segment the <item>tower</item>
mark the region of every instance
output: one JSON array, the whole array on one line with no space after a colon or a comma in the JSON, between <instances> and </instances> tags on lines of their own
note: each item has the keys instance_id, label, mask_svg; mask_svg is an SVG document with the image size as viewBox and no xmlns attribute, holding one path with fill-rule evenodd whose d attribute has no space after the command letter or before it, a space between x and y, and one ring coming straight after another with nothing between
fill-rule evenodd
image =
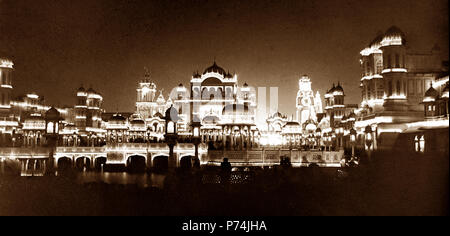
<instances>
[{"instance_id":1,"label":"tower","mask_svg":"<svg viewBox=\"0 0 450 236\"><path fill-rule=\"evenodd\" d=\"M405 58L406 54L405 42L405 37L402 31L394 26L388 29L381 42L381 49L383 53L383 69L381 73L384 80L384 89L385 101L383 105L386 111L391 111L407 109L406 102L407 104L407 96L406 88L407 90L406 62Z\"/></svg>"},{"instance_id":2,"label":"tower","mask_svg":"<svg viewBox=\"0 0 450 236\"><path fill-rule=\"evenodd\" d=\"M12 79L13 65L14 65L12 61L8 59L0 58L0 109L0 113L9 113L9 111L11 107L10 103L11 101L11 96L13 87L12 86Z\"/></svg>"},{"instance_id":3,"label":"tower","mask_svg":"<svg viewBox=\"0 0 450 236\"><path fill-rule=\"evenodd\" d=\"M301 124L305 123L308 119L317 122L316 112L316 104L316 99L313 92L311 88L311 83L310 79L307 75L303 75L299 80L299 90L297 94L296 106L297 110L296 115L297 121Z\"/></svg>"},{"instance_id":4,"label":"tower","mask_svg":"<svg viewBox=\"0 0 450 236\"><path fill-rule=\"evenodd\" d=\"M77 128L83 130L86 128L87 112L88 109L87 104L87 98L88 94L82 85L77 91L77 102L75 106L75 124Z\"/></svg>"},{"instance_id":5,"label":"tower","mask_svg":"<svg viewBox=\"0 0 450 236\"><path fill-rule=\"evenodd\" d=\"M156 98L156 85L152 82L150 80L150 76L148 72L146 70L143 80L140 81L138 85L137 91L136 112L144 119L151 117L158 111L155 96Z\"/></svg>"}]
</instances>

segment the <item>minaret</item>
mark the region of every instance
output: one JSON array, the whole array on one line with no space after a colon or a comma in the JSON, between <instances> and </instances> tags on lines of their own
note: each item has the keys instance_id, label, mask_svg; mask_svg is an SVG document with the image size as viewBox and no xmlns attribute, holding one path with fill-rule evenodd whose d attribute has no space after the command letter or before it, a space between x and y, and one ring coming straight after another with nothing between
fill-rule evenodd
<instances>
[{"instance_id":1,"label":"minaret","mask_svg":"<svg viewBox=\"0 0 450 236\"><path fill-rule=\"evenodd\" d=\"M381 42L381 49L383 53L383 67L382 74L385 86L384 88L385 100L383 105L385 110L392 111L401 109L407 101L407 95L406 91L407 83L407 79L406 75L407 69L405 57L406 57L405 37L402 31L394 26L387 30Z\"/></svg>"},{"instance_id":2,"label":"minaret","mask_svg":"<svg viewBox=\"0 0 450 236\"><path fill-rule=\"evenodd\" d=\"M11 107L10 103L11 101L11 96L13 87L12 86L12 82L13 62L7 59L1 58L0 59L0 109L0 113L9 113L9 111Z\"/></svg>"},{"instance_id":3,"label":"minaret","mask_svg":"<svg viewBox=\"0 0 450 236\"><path fill-rule=\"evenodd\" d=\"M85 130L86 126L87 112L88 109L87 98L88 93L87 92L82 85L77 91L76 95L77 99L77 102L75 106L75 124L77 128L81 130Z\"/></svg>"}]
</instances>

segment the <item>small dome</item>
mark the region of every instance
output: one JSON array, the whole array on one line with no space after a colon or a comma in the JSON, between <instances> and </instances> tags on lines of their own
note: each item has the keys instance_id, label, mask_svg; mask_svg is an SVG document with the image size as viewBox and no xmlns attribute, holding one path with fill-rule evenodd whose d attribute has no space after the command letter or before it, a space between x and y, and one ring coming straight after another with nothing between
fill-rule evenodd
<instances>
[{"instance_id":1,"label":"small dome","mask_svg":"<svg viewBox=\"0 0 450 236\"><path fill-rule=\"evenodd\" d=\"M79 87L77 91L80 92L85 92L85 89L82 85L80 88Z\"/></svg>"},{"instance_id":2,"label":"small dome","mask_svg":"<svg viewBox=\"0 0 450 236\"><path fill-rule=\"evenodd\" d=\"M342 87L338 81L338 85L336 86L334 91L332 92L342 92L343 94L344 91Z\"/></svg>"},{"instance_id":3,"label":"small dome","mask_svg":"<svg viewBox=\"0 0 450 236\"><path fill-rule=\"evenodd\" d=\"M197 71L193 73L193 78L201 78L201 75L197 72L199 71Z\"/></svg>"},{"instance_id":4,"label":"small dome","mask_svg":"<svg viewBox=\"0 0 450 236\"><path fill-rule=\"evenodd\" d=\"M396 26L392 26L386 31L385 36L402 36L405 34Z\"/></svg>"},{"instance_id":5,"label":"small dome","mask_svg":"<svg viewBox=\"0 0 450 236\"><path fill-rule=\"evenodd\" d=\"M352 120L356 119L356 114L353 112L351 112L348 117L349 121L351 119Z\"/></svg>"},{"instance_id":6,"label":"small dome","mask_svg":"<svg viewBox=\"0 0 450 236\"><path fill-rule=\"evenodd\" d=\"M93 88L89 88L87 91L87 93L92 94L96 94L96 92Z\"/></svg>"},{"instance_id":7,"label":"small dome","mask_svg":"<svg viewBox=\"0 0 450 236\"><path fill-rule=\"evenodd\" d=\"M248 87L248 84L245 82L243 86L244 87Z\"/></svg>"},{"instance_id":8,"label":"small dome","mask_svg":"<svg viewBox=\"0 0 450 236\"><path fill-rule=\"evenodd\" d=\"M214 124L219 123L217 122L221 119L220 118L214 115L207 115L209 116L205 116L203 119L203 123L208 124Z\"/></svg>"},{"instance_id":9,"label":"small dome","mask_svg":"<svg viewBox=\"0 0 450 236\"><path fill-rule=\"evenodd\" d=\"M439 95L438 91L437 90L432 87L434 86L430 86L430 87L425 93L424 97L423 102L434 102Z\"/></svg>"},{"instance_id":10,"label":"small dome","mask_svg":"<svg viewBox=\"0 0 450 236\"><path fill-rule=\"evenodd\" d=\"M300 124L298 122L294 121L290 121L286 123L285 127L294 126L300 126Z\"/></svg>"},{"instance_id":11,"label":"small dome","mask_svg":"<svg viewBox=\"0 0 450 236\"><path fill-rule=\"evenodd\" d=\"M157 99L157 103L161 104L165 103L165 100L163 95L161 94L163 93L160 93Z\"/></svg>"},{"instance_id":12,"label":"small dome","mask_svg":"<svg viewBox=\"0 0 450 236\"><path fill-rule=\"evenodd\" d=\"M438 94L437 90L435 90L432 86L426 91L425 96L434 96L434 97L438 96Z\"/></svg>"},{"instance_id":13,"label":"small dome","mask_svg":"<svg viewBox=\"0 0 450 236\"><path fill-rule=\"evenodd\" d=\"M233 75L231 73L227 72L227 74L223 77L228 78L233 78Z\"/></svg>"},{"instance_id":14,"label":"small dome","mask_svg":"<svg viewBox=\"0 0 450 236\"><path fill-rule=\"evenodd\" d=\"M317 127L314 121L310 119L306 121L304 125L305 125L305 130L309 132L315 132L315 131Z\"/></svg>"},{"instance_id":15,"label":"small dome","mask_svg":"<svg viewBox=\"0 0 450 236\"><path fill-rule=\"evenodd\" d=\"M55 107L51 107L47 112L46 110L45 117L48 120L60 120L61 118L60 113Z\"/></svg>"},{"instance_id":16,"label":"small dome","mask_svg":"<svg viewBox=\"0 0 450 236\"><path fill-rule=\"evenodd\" d=\"M165 115L165 117L164 118L168 120L174 121L178 121L179 120L178 113L177 109L172 105L166 110Z\"/></svg>"},{"instance_id":17,"label":"small dome","mask_svg":"<svg viewBox=\"0 0 450 236\"><path fill-rule=\"evenodd\" d=\"M203 74L215 72L214 73L222 74L220 75L226 75L226 74L225 70L217 65L215 61L213 64L213 65L205 69L204 73Z\"/></svg>"},{"instance_id":18,"label":"small dome","mask_svg":"<svg viewBox=\"0 0 450 236\"><path fill-rule=\"evenodd\" d=\"M331 94L335 91L336 87L334 83L333 84L333 85L331 89L327 92L327 94Z\"/></svg>"},{"instance_id":19,"label":"small dome","mask_svg":"<svg viewBox=\"0 0 450 236\"><path fill-rule=\"evenodd\" d=\"M373 39L369 45L369 47L373 47L375 48L380 46L381 44L382 38L383 40L384 35L382 31L378 31L377 36Z\"/></svg>"},{"instance_id":20,"label":"small dome","mask_svg":"<svg viewBox=\"0 0 450 236\"><path fill-rule=\"evenodd\" d=\"M405 39L405 35L398 27L394 26L391 26L386 32L384 36L384 38L401 38L401 43L404 45L406 41Z\"/></svg>"}]
</instances>

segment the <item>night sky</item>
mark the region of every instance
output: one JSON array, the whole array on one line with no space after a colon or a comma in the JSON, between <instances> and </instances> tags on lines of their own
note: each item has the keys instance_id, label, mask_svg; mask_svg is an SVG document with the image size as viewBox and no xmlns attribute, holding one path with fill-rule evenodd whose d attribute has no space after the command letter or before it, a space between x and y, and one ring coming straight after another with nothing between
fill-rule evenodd
<instances>
[{"instance_id":1,"label":"night sky","mask_svg":"<svg viewBox=\"0 0 450 236\"><path fill-rule=\"evenodd\" d=\"M0 57L8 57L14 60L15 70L13 82L15 95L33 91L45 96L47 103L55 105L73 105L75 91L82 84L87 88L91 85L104 96L106 111L134 111L137 83L144 73L144 67L148 67L152 78L159 88L164 88L166 96L171 88L181 83L188 85L193 71L202 71L213 63L215 57L219 66L238 74L239 84L246 82L253 86L279 87L280 111L290 116L295 113L295 101L299 77L304 74L311 76L313 90L319 90L322 96L334 83L341 81L346 93L346 103L360 103L359 76L359 53L376 35L378 31L385 31L392 25L398 26L406 35L409 46L416 50L430 50L436 42L443 50L443 60L448 60L448 0L430 0L334 1L304 0L290 1L237 1L225 0L221 1L81 0L0 0Z\"/></svg>"}]
</instances>

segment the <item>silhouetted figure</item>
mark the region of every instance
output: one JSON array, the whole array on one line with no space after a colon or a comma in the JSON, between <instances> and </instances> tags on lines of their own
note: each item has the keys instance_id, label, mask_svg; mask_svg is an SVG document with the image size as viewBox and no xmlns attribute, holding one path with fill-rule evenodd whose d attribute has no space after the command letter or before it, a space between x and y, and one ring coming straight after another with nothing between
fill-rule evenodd
<instances>
[{"instance_id":1,"label":"silhouetted figure","mask_svg":"<svg viewBox=\"0 0 450 236\"><path fill-rule=\"evenodd\" d=\"M232 167L230 161L229 163L228 158L224 158L222 163L221 164L221 171L220 175L221 179L221 183L225 185L226 186L228 186L230 181Z\"/></svg>"},{"instance_id":2,"label":"silhouetted figure","mask_svg":"<svg viewBox=\"0 0 450 236\"><path fill-rule=\"evenodd\" d=\"M282 156L284 157L281 157L280 164L283 168L287 168L291 167L291 162L290 157L286 156Z\"/></svg>"}]
</instances>

